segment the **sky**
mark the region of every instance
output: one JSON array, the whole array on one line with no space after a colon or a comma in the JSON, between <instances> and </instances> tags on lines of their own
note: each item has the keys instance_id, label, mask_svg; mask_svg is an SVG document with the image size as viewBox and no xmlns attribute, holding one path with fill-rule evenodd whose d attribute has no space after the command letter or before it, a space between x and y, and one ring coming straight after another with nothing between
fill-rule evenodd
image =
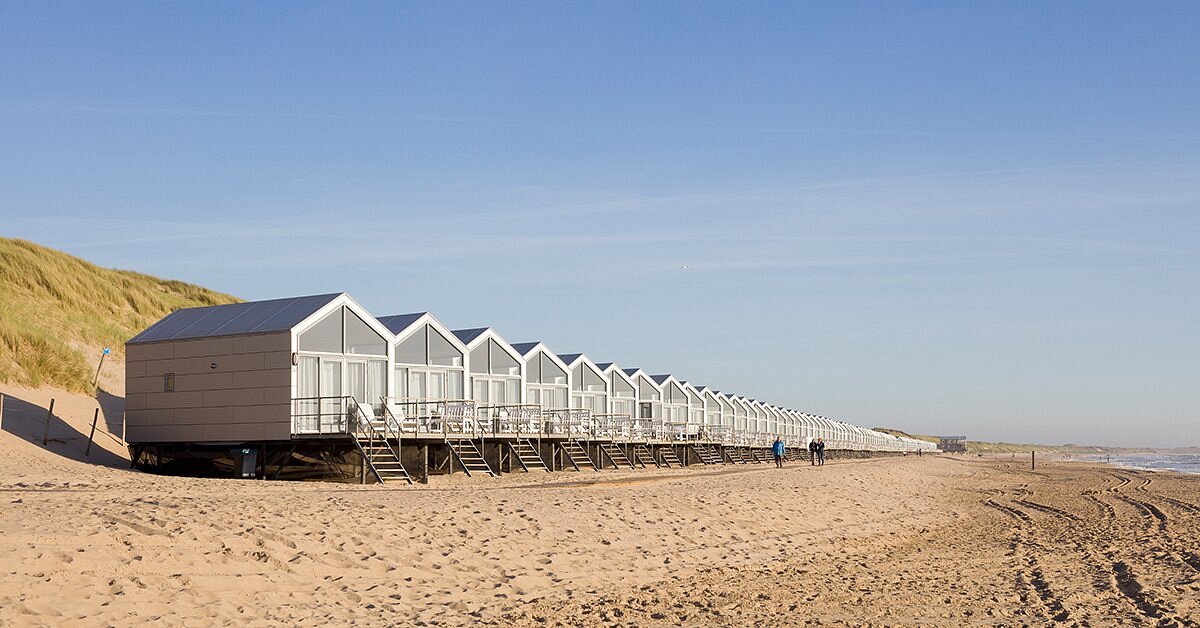
<instances>
[{"instance_id":1,"label":"sky","mask_svg":"<svg viewBox=\"0 0 1200 628\"><path fill-rule=\"evenodd\" d=\"M1200 22L1200 4L1185 2L664 2L44 3L0 1L0 235L32 240L108 266L193 282L249 300L346 291L376 316L428 310L453 328L493 326L511 342L541 340L560 353L576 352L870 427L1014 442L1155 446L1200 445Z\"/></svg>"}]
</instances>

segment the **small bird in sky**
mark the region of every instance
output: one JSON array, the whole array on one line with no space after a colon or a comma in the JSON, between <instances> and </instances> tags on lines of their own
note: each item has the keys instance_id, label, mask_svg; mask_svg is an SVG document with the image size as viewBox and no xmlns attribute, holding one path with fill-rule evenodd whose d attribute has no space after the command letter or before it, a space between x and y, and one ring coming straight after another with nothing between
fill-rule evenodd
<instances>
[{"instance_id":1,"label":"small bird in sky","mask_svg":"<svg viewBox=\"0 0 1200 628\"><path fill-rule=\"evenodd\" d=\"M688 266L686 264L682 264L679 269L682 270L688 270Z\"/></svg>"}]
</instances>

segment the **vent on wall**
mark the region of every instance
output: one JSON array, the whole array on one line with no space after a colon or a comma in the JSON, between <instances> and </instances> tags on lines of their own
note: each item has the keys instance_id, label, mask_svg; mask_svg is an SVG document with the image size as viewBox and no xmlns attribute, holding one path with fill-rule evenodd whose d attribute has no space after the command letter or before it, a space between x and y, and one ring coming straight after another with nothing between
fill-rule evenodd
<instances>
[{"instance_id":1,"label":"vent on wall","mask_svg":"<svg viewBox=\"0 0 1200 628\"><path fill-rule=\"evenodd\" d=\"M175 373L165 373L163 377L163 392L173 392L175 389Z\"/></svg>"}]
</instances>

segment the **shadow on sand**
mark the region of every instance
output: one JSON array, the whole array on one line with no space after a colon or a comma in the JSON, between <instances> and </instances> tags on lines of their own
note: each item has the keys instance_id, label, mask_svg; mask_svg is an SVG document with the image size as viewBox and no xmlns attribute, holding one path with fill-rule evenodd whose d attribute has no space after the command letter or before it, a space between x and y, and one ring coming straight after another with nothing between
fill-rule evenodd
<instances>
[{"instance_id":1,"label":"shadow on sand","mask_svg":"<svg viewBox=\"0 0 1200 628\"><path fill-rule=\"evenodd\" d=\"M86 426L81 424L78 428L60 418L57 411L47 419L47 407L5 394L3 404L2 430L53 453L85 463L116 467L129 468L129 459L111 450L125 452L125 446L121 440L124 398L102 390L97 393L97 405L100 409L94 442L88 452L88 437L91 426L90 415L86 421Z\"/></svg>"}]
</instances>

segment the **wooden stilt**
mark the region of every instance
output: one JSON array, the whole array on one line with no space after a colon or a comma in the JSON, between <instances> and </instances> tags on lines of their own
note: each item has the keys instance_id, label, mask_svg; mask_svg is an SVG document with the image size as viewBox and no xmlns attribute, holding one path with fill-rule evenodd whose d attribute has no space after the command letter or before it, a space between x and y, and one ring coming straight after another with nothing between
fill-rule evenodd
<instances>
[{"instance_id":1,"label":"wooden stilt","mask_svg":"<svg viewBox=\"0 0 1200 628\"><path fill-rule=\"evenodd\" d=\"M419 447L419 454L418 477L419 481L424 484L428 484L429 480L429 449L428 444L422 443Z\"/></svg>"}]
</instances>

